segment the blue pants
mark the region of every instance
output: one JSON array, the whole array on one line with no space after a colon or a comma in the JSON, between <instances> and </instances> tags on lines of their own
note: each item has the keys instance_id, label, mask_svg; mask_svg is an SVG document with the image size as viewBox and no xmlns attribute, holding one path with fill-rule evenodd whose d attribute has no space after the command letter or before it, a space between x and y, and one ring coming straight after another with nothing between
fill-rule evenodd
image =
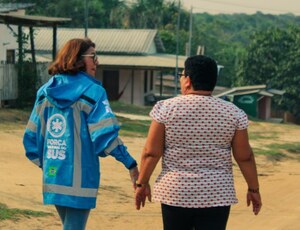
<instances>
[{"instance_id":1,"label":"blue pants","mask_svg":"<svg viewBox=\"0 0 300 230\"><path fill-rule=\"evenodd\" d=\"M63 230L84 230L86 225L87 221L90 211L90 209L80 209L68 207L66 207L55 205L56 209L59 215L63 225Z\"/></svg>"}]
</instances>

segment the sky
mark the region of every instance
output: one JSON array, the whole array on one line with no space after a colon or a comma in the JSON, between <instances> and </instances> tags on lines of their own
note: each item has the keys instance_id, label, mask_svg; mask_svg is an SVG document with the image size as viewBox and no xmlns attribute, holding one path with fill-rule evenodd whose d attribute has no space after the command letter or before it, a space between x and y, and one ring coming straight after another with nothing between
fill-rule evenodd
<instances>
[{"instance_id":1,"label":"sky","mask_svg":"<svg viewBox=\"0 0 300 230\"><path fill-rule=\"evenodd\" d=\"M193 13L200 12L200 13L205 12L212 14L217 14L221 13L228 14L239 13L254 14L259 11L265 14L272 14L276 15L281 14L291 13L295 15L300 16L300 0L180 0L182 5L186 10L190 10L192 6Z\"/></svg>"}]
</instances>

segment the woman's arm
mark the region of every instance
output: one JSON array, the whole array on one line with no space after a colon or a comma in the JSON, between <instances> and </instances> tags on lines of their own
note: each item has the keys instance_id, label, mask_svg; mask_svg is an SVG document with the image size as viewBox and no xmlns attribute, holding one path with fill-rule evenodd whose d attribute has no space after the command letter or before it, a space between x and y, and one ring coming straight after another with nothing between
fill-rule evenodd
<instances>
[{"instance_id":1,"label":"woman's arm","mask_svg":"<svg viewBox=\"0 0 300 230\"><path fill-rule=\"evenodd\" d=\"M165 127L164 125L153 120L150 126L147 139L143 151L141 159L140 170L139 176L137 181L136 196L136 207L139 211L141 205L144 206L146 197L148 197L148 200L151 201L151 193L149 183L150 178L158 162L162 155L164 150L165 134Z\"/></svg>"},{"instance_id":2,"label":"woman's arm","mask_svg":"<svg viewBox=\"0 0 300 230\"><path fill-rule=\"evenodd\" d=\"M259 190L259 185L256 166L254 155L249 143L247 128L243 130L237 130L233 139L232 144L233 155L248 185L247 202L248 207L252 201L253 211L256 216L261 208L262 204L260 195Z\"/></svg>"}]
</instances>

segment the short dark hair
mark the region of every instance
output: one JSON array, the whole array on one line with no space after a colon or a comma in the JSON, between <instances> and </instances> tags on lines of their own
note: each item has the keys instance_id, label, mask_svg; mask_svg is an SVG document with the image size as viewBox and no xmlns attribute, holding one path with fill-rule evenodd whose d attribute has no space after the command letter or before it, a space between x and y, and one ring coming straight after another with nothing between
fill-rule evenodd
<instances>
[{"instance_id":1,"label":"short dark hair","mask_svg":"<svg viewBox=\"0 0 300 230\"><path fill-rule=\"evenodd\" d=\"M191 80L191 83L195 91L196 90L200 90L213 91L217 81L218 71L218 69L217 64L215 60L207 56L201 55L195 55L197 56L192 56L187 58L185 62L185 76L189 76Z\"/></svg>"},{"instance_id":2,"label":"short dark hair","mask_svg":"<svg viewBox=\"0 0 300 230\"><path fill-rule=\"evenodd\" d=\"M82 38L76 38L68 41L59 51L54 61L50 66L48 69L48 73L51 75L67 73L68 74L75 74L79 72L80 71L85 71L86 69L85 63L84 63L82 59L82 55L91 47L95 47L95 43L94 43L88 38L80 39Z\"/></svg>"}]
</instances>

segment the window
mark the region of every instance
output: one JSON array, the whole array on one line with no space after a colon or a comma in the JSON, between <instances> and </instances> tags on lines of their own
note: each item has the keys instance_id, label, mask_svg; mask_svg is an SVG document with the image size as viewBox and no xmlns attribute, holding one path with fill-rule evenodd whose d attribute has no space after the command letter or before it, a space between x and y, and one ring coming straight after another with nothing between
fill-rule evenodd
<instances>
[{"instance_id":1,"label":"window","mask_svg":"<svg viewBox=\"0 0 300 230\"><path fill-rule=\"evenodd\" d=\"M15 62L15 50L11 49L10 49L6 51L6 59L7 63L12 64L16 63Z\"/></svg>"}]
</instances>

